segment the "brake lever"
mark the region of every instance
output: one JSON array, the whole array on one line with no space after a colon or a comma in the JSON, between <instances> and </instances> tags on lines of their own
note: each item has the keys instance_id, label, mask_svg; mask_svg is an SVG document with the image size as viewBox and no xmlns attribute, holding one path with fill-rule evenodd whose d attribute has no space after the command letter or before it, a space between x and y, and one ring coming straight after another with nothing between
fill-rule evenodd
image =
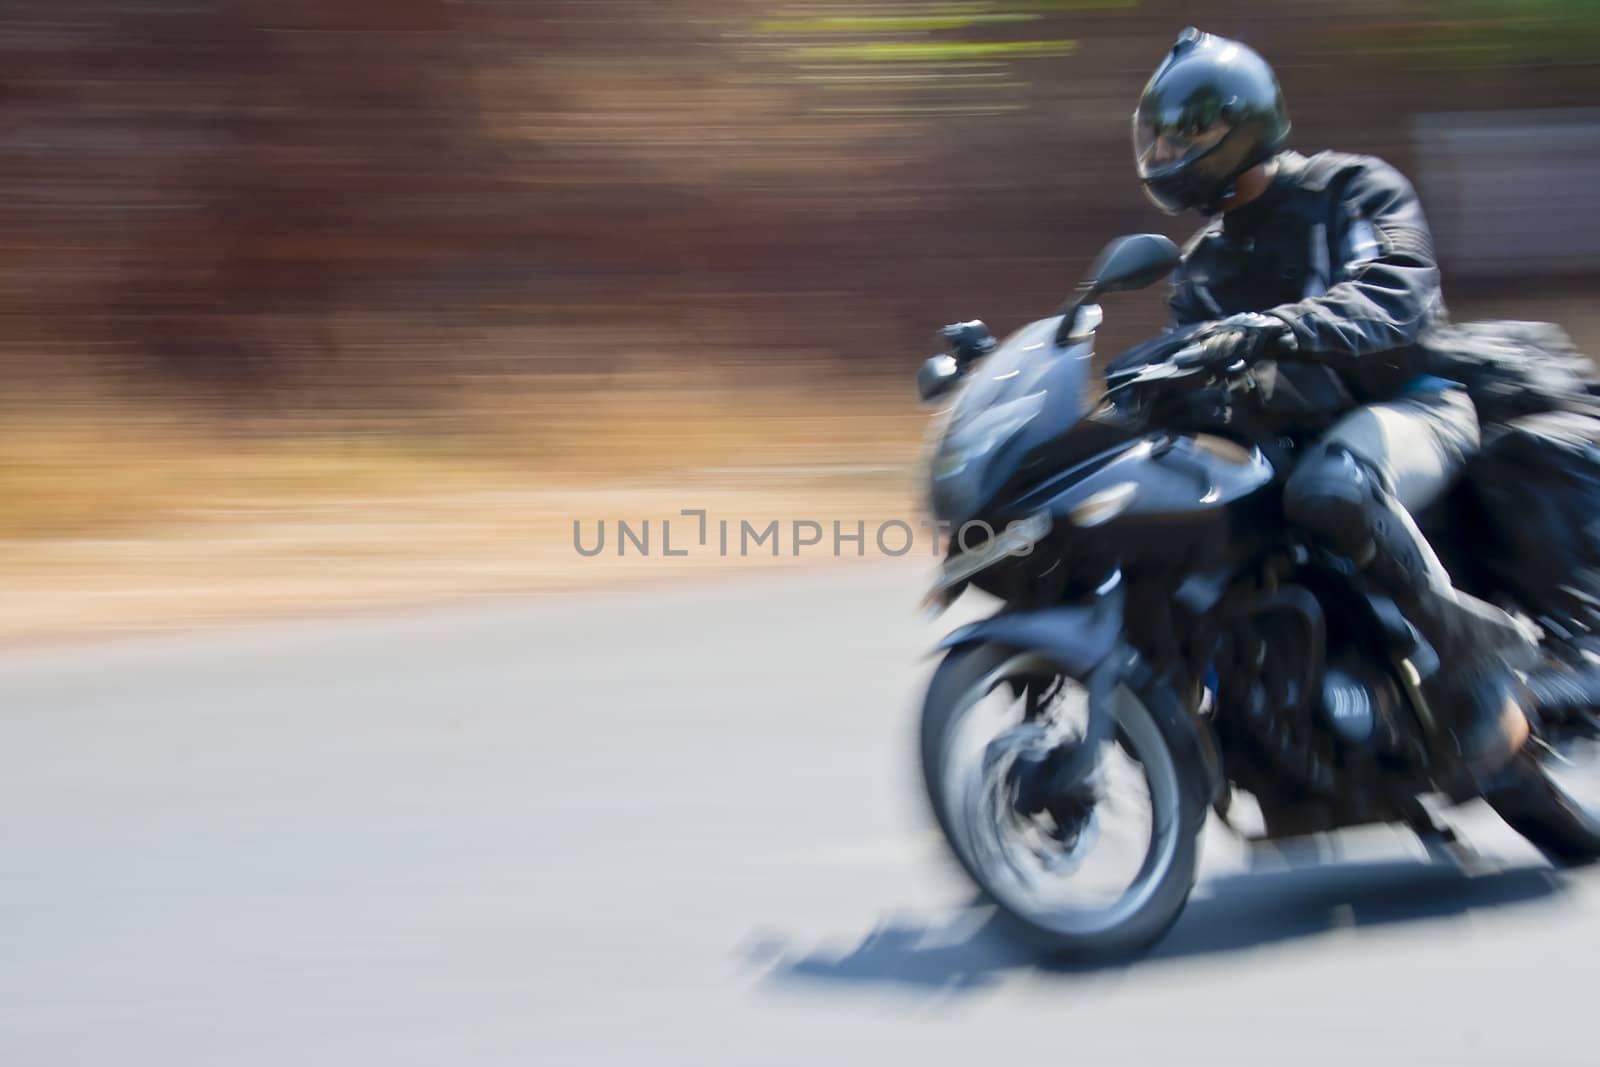
<instances>
[{"instance_id":1,"label":"brake lever","mask_svg":"<svg viewBox=\"0 0 1600 1067\"><path fill-rule=\"evenodd\" d=\"M1196 358L1206 351L1205 343L1201 342L1186 346L1167 358L1144 366L1117 381L1107 381L1105 391L1108 396L1136 387L1197 377L1203 372L1210 379L1221 377L1227 380L1230 392L1254 389L1254 378L1249 364L1243 360L1237 360L1224 368L1217 368L1208 359Z\"/></svg>"},{"instance_id":2,"label":"brake lever","mask_svg":"<svg viewBox=\"0 0 1600 1067\"><path fill-rule=\"evenodd\" d=\"M1173 354L1165 362L1184 370L1195 370L1206 366L1209 362L1205 357L1208 349L1203 342L1187 345Z\"/></svg>"}]
</instances>

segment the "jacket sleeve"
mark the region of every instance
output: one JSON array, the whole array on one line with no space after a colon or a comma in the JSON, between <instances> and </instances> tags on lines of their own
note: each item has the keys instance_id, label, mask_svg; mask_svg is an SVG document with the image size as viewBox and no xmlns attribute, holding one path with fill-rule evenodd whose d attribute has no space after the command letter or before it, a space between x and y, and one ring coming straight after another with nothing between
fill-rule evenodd
<instances>
[{"instance_id":1,"label":"jacket sleeve","mask_svg":"<svg viewBox=\"0 0 1600 1067\"><path fill-rule=\"evenodd\" d=\"M1323 295L1271 308L1267 313L1283 320L1291 328L1300 356L1336 365L1412 344L1442 304L1439 273L1434 256L1432 238L1418 200L1409 182L1393 168L1377 160L1367 160L1345 181L1336 226L1335 248L1352 251L1352 261L1334 267L1331 287Z\"/></svg>"},{"instance_id":2,"label":"jacket sleeve","mask_svg":"<svg viewBox=\"0 0 1600 1067\"><path fill-rule=\"evenodd\" d=\"M1173 273L1168 300L1168 314L1167 333L1221 317L1213 308L1208 308L1201 299L1194 286L1188 280L1192 257L1198 255L1208 231L1203 229L1189 239L1183 251L1183 260Z\"/></svg>"},{"instance_id":3,"label":"jacket sleeve","mask_svg":"<svg viewBox=\"0 0 1600 1067\"><path fill-rule=\"evenodd\" d=\"M1174 277L1168 301L1169 313L1166 331L1170 332L1218 318L1202 305L1194 291L1194 287L1186 283L1183 276L1184 268L1180 267L1178 272Z\"/></svg>"}]
</instances>

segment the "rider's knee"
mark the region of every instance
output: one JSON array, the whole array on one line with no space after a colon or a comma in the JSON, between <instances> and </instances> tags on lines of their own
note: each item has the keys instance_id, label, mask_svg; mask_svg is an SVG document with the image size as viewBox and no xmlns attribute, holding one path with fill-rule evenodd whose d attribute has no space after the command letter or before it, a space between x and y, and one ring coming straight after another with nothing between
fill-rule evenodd
<instances>
[{"instance_id":1,"label":"rider's knee","mask_svg":"<svg viewBox=\"0 0 1600 1067\"><path fill-rule=\"evenodd\" d=\"M1353 558L1363 555L1372 541L1374 520L1381 507L1378 486L1372 473L1342 448L1318 450L1303 458L1285 485L1283 500L1286 518L1294 525L1314 535L1326 546L1341 555Z\"/></svg>"}]
</instances>

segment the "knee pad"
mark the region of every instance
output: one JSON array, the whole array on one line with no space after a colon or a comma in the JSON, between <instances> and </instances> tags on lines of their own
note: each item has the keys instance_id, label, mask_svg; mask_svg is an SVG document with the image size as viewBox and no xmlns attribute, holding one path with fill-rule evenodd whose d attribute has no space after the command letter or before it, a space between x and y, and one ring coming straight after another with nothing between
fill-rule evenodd
<instances>
[{"instance_id":1,"label":"knee pad","mask_svg":"<svg viewBox=\"0 0 1600 1067\"><path fill-rule=\"evenodd\" d=\"M1302 459L1286 484L1283 498L1285 517L1292 524L1312 534L1330 550L1357 563L1363 562L1372 551L1376 526L1386 512L1383 487L1374 472L1342 448L1318 449Z\"/></svg>"}]
</instances>

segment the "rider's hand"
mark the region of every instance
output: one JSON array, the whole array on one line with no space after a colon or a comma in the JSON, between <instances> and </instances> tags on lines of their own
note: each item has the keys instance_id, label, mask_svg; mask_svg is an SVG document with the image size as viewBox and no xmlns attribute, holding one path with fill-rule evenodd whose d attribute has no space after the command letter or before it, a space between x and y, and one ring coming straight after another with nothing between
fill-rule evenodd
<instances>
[{"instance_id":1,"label":"rider's hand","mask_svg":"<svg viewBox=\"0 0 1600 1067\"><path fill-rule=\"evenodd\" d=\"M1181 366L1222 369L1241 364L1248 366L1263 359L1279 357L1294 351L1294 338L1287 324L1274 316L1252 313L1246 313L1222 319L1201 330L1173 360Z\"/></svg>"}]
</instances>

